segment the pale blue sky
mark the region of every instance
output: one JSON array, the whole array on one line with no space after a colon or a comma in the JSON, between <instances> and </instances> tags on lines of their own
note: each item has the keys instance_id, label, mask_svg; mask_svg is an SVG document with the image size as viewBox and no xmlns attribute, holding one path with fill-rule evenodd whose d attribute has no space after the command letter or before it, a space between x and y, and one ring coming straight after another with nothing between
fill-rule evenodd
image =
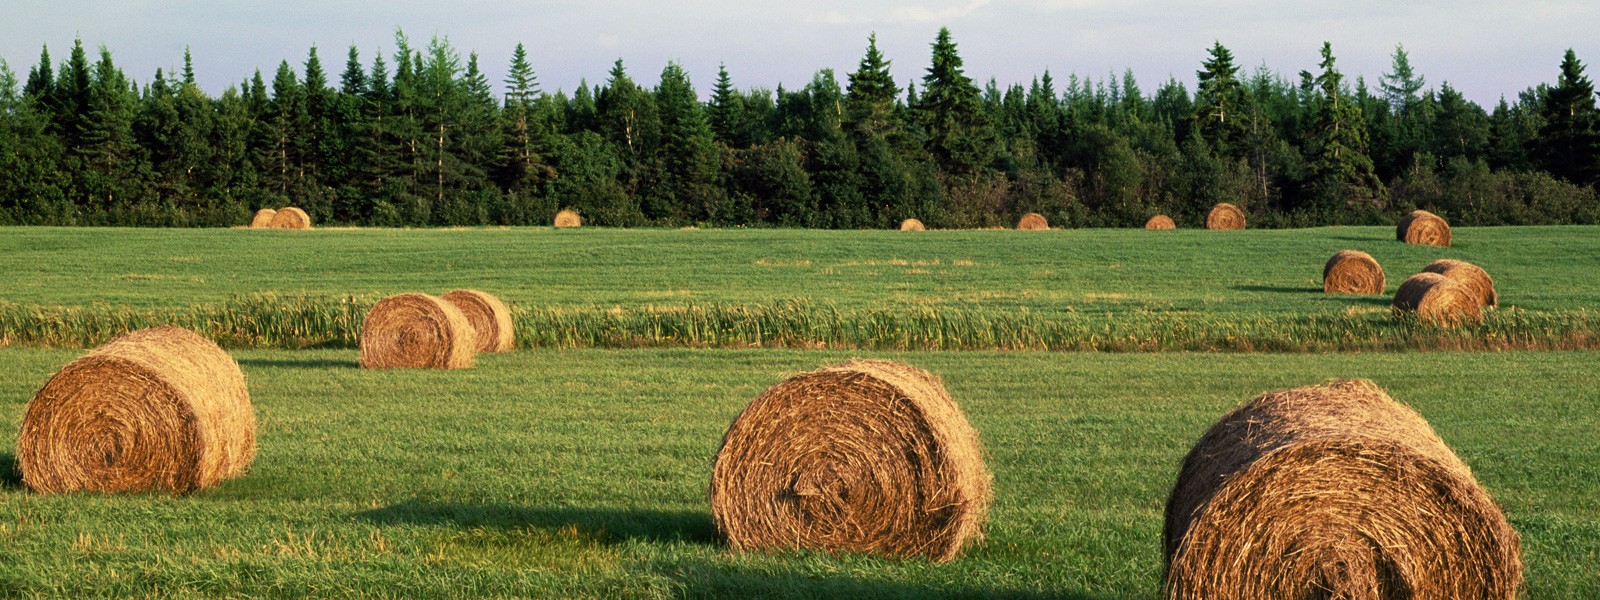
<instances>
[{"instance_id":1,"label":"pale blue sky","mask_svg":"<svg viewBox=\"0 0 1600 600\"><path fill-rule=\"evenodd\" d=\"M1352 79L1361 74L1374 89L1399 42L1432 88L1446 80L1486 108L1531 86L1555 80L1564 49L1574 48L1587 66L1600 57L1600 3L1589 0L1383 0L1303 1L1238 0L1207 2L1172 0L893 0L782 2L755 0L658 1L588 0L447 2L406 0L344 2L292 0L122 0L6 0L0 25L0 56L21 79L38 62L41 45L48 43L55 63L66 57L76 36L92 49L106 45L120 66L139 82L149 82L157 68L181 68L184 46L192 47L199 84L213 96L260 69L269 80L279 61L287 58L298 72L313 44L332 78L342 71L348 46L356 44L366 66L380 50L391 64L397 26L420 48L439 34L464 54L475 50L486 73L498 86L515 45L524 42L544 91L573 90L582 77L598 84L619 57L637 82L653 86L667 61L680 62L702 92L712 85L719 63L726 63L737 87L801 87L821 68L833 68L841 76L855 68L874 30L900 84L921 77L929 61L929 46L940 26L950 26L971 77L1025 83L1049 69L1059 81L1074 73L1099 80L1131 68L1146 94L1173 75L1193 91L1194 74L1214 40L1221 41L1247 69L1262 64L1287 77L1316 67L1322 41L1332 41L1340 69Z\"/></svg>"}]
</instances>

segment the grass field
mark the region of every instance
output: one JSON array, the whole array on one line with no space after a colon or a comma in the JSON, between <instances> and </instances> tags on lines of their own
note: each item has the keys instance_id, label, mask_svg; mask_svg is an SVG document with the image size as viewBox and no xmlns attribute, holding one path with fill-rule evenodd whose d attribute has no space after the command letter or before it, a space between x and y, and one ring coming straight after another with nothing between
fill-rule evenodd
<instances>
[{"instance_id":1,"label":"grass field","mask_svg":"<svg viewBox=\"0 0 1600 600\"><path fill-rule=\"evenodd\" d=\"M744 404L782 377L858 354L814 350L532 350L482 357L470 371L362 371L349 350L236 351L249 381L260 424L260 454L249 475L192 496L37 496L18 488L14 473L0 497L0 589L13 596L478 597L886 597L1157 598L1161 569L1160 532L1163 504L1188 445L1230 407L1263 391L1342 377L1370 377L1421 412L1470 466L1522 534L1529 598L1594 598L1600 591L1600 421L1595 381L1600 355L1590 352L1433 353L1315 355L936 352L875 354L939 372L978 430L996 480L988 539L950 564L805 553L732 555L715 542L706 494L712 459L723 431ZM74 350L0 349L7 368L0 376L0 439L13 439L26 399Z\"/></svg>"},{"instance_id":2,"label":"grass field","mask_svg":"<svg viewBox=\"0 0 1600 600\"><path fill-rule=\"evenodd\" d=\"M13 277L0 285L0 344L93 346L128 328L172 320L202 330L230 347L353 347L365 309L383 295L417 291L440 293L463 286L490 291L513 305L524 347L781 346L886 349L1260 350L1281 351L1424 349L1600 348L1600 227L1458 228L1451 249L1401 244L1388 227L1338 227L1305 230L1200 231L1091 230L1019 231L567 230L544 228L444 230L146 230L13 228L0 237L0 268ZM1444 334L1391 318L1385 297L1322 294L1321 268L1330 255L1345 248L1365 249L1386 268L1390 295L1403 279L1437 258L1458 258L1482 266L1495 278L1503 306L1478 327Z\"/></svg>"}]
</instances>

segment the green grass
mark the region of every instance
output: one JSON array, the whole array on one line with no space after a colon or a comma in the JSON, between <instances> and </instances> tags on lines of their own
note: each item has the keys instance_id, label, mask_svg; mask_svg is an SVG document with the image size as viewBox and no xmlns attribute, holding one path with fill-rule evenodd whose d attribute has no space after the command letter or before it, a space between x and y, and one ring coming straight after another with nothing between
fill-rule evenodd
<instances>
[{"instance_id":1,"label":"green grass","mask_svg":"<svg viewBox=\"0 0 1600 600\"><path fill-rule=\"evenodd\" d=\"M8 228L0 242L0 267L13 278L0 284L0 345L93 346L129 329L172 321L196 329L231 347L354 347L365 308L389 293L475 288L492 292L513 306L522 347L766 347L912 349L1355 351L1405 349L1600 349L1595 307L1600 305L1600 227L1469 228L1456 230L1452 249L1401 244L1387 227L1336 227L1304 230L1202 231L1198 230L948 231L909 233L895 231L510 229L416 230L370 229L298 231ZM1444 333L1390 317L1387 296L1327 295L1320 291L1321 266L1337 249L1360 248L1374 255L1389 273L1389 290L1436 258L1459 258L1482 266L1495 277L1503 307L1479 326Z\"/></svg>"},{"instance_id":2,"label":"green grass","mask_svg":"<svg viewBox=\"0 0 1600 600\"><path fill-rule=\"evenodd\" d=\"M259 418L260 455L248 475L192 496L36 496L18 487L13 472L0 496L0 594L27 597L585 597L630 598L774 597L787 598L886 597L1157 598L1161 568L1160 532L1163 504L1184 451L1226 409L1263 391L1342 377L1371 377L1424 415L1500 503L1523 538L1529 599L1593 598L1600 594L1600 400L1595 384L1600 354L1583 352L1280 354L1136 354L1001 352L853 352L778 350L538 350L480 356L477 368L463 371L367 371L356 368L354 350L237 350ZM949 565L819 553L731 554L715 542L706 496L711 461L723 431L746 402L785 376L856 355L896 358L940 374L979 432L996 483L988 539ZM48 375L79 353L69 349L0 348L0 440L14 440L25 402Z\"/></svg>"}]
</instances>

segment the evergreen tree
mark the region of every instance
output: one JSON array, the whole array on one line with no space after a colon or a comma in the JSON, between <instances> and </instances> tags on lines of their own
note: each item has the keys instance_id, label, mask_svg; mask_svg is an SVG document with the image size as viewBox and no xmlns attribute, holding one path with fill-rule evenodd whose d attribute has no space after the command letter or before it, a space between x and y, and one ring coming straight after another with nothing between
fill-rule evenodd
<instances>
[{"instance_id":1,"label":"evergreen tree","mask_svg":"<svg viewBox=\"0 0 1600 600\"><path fill-rule=\"evenodd\" d=\"M869 46L856 71L848 75L848 86L846 92L847 108L847 121L853 129L866 134L880 133L884 135L890 134L894 117L894 106L899 90L889 70L891 62L884 59L876 44L876 36L874 32L869 37Z\"/></svg>"},{"instance_id":2,"label":"evergreen tree","mask_svg":"<svg viewBox=\"0 0 1600 600\"><path fill-rule=\"evenodd\" d=\"M1563 59L1559 81L1544 94L1542 113L1547 123L1539 129L1539 139L1535 154L1543 168L1552 174L1578 184L1592 184L1600 174L1600 165L1596 162L1600 153L1600 135L1597 131L1597 116L1594 86L1584 74L1584 65L1578 60L1574 51L1568 48Z\"/></svg>"},{"instance_id":3,"label":"evergreen tree","mask_svg":"<svg viewBox=\"0 0 1600 600\"><path fill-rule=\"evenodd\" d=\"M134 138L133 127L137 98L124 73L114 65L110 51L102 46L100 50L100 60L96 63L87 95L85 117L82 122L81 143L73 149L85 166L79 190L86 197L84 204L93 210L108 212L135 201L140 193L135 176L140 149Z\"/></svg>"},{"instance_id":4,"label":"evergreen tree","mask_svg":"<svg viewBox=\"0 0 1600 600\"><path fill-rule=\"evenodd\" d=\"M927 131L927 148L942 171L953 174L975 174L988 164L994 144L994 137L988 120L983 111L979 90L962 71L962 60L947 28L942 27L932 47L932 63L923 79L924 89L915 106Z\"/></svg>"},{"instance_id":5,"label":"evergreen tree","mask_svg":"<svg viewBox=\"0 0 1600 600\"><path fill-rule=\"evenodd\" d=\"M1220 148L1225 156L1238 156L1243 154L1247 132L1245 116L1249 99L1238 76L1238 67L1234 65L1232 53L1217 41L1210 51L1210 57L1203 65L1203 69L1197 72L1198 82L1194 103L1195 109L1192 131Z\"/></svg>"},{"instance_id":6,"label":"evergreen tree","mask_svg":"<svg viewBox=\"0 0 1600 600\"><path fill-rule=\"evenodd\" d=\"M47 44L42 51L39 65L30 71L23 93L25 97L43 102L53 96L55 83L53 73L53 65L50 58Z\"/></svg>"},{"instance_id":7,"label":"evergreen tree","mask_svg":"<svg viewBox=\"0 0 1600 600\"><path fill-rule=\"evenodd\" d=\"M655 104L650 95L636 85L626 73L622 60L618 59L609 74L605 87L597 94L596 111L596 129L611 143L618 145L621 155L630 167L635 167L643 160L653 154L659 127Z\"/></svg>"},{"instance_id":8,"label":"evergreen tree","mask_svg":"<svg viewBox=\"0 0 1600 600\"><path fill-rule=\"evenodd\" d=\"M660 121L659 161L662 166L661 184L646 197L645 210L647 217L680 222L707 221L726 223L744 222L741 215L730 214L729 208L722 205L713 185L718 166L712 131L687 75L677 63L669 62L663 71L655 95Z\"/></svg>"},{"instance_id":9,"label":"evergreen tree","mask_svg":"<svg viewBox=\"0 0 1600 600\"><path fill-rule=\"evenodd\" d=\"M1307 154L1312 163L1315 203L1322 209L1342 210L1356 203L1366 203L1381 208L1388 195L1383 184L1377 179L1371 159L1367 155L1367 132L1359 105L1345 93L1342 83L1342 74L1336 69L1330 43L1325 42L1321 52L1322 62L1318 65L1324 70L1312 82L1316 101L1307 134Z\"/></svg>"},{"instance_id":10,"label":"evergreen tree","mask_svg":"<svg viewBox=\"0 0 1600 600\"><path fill-rule=\"evenodd\" d=\"M507 77L504 81L506 88L504 115L507 142L502 160L503 168L502 182L510 191L517 192L540 185L555 175L543 159L546 132L543 119L536 113L534 104L538 95L538 83L531 65L528 61L523 44L518 43L514 51Z\"/></svg>"},{"instance_id":11,"label":"evergreen tree","mask_svg":"<svg viewBox=\"0 0 1600 600\"><path fill-rule=\"evenodd\" d=\"M712 132L717 140L728 146L736 148L746 147L752 143L746 127L746 115L744 99L740 92L734 88L724 63L719 68L719 73L707 110L707 114Z\"/></svg>"}]
</instances>

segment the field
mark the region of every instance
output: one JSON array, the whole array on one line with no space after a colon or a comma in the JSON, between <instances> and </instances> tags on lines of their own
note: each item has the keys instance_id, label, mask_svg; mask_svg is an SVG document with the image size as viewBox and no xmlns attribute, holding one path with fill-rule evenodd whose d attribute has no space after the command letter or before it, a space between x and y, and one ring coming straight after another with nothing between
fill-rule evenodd
<instances>
[{"instance_id":1,"label":"field","mask_svg":"<svg viewBox=\"0 0 1600 600\"><path fill-rule=\"evenodd\" d=\"M1184 452L1227 409L1264 391L1346 377L1371 378L1423 414L1502 506L1522 537L1528 599L1600 597L1600 355L1588 350L1471 352L1057 352L896 350L863 344L808 350L737 343L540 344L509 354L485 355L468 371L363 371L349 344L326 340L301 350L279 338L240 336L233 343L259 418L259 456L247 476L190 496L37 496L21 487L9 448L0 449L0 595L11 597L264 597L1015 598L1154 599L1160 594L1162 509ZM623 315L666 307L809 306L897 315L928 309L985 317L1027 314L1044 322L1093 316L1098 324L1165 318L1287 325L1352 312L1381 337L1419 329L1388 316L1386 297L1324 297L1315 282L1327 257L1346 246L1370 251L1389 272L1389 288L1436 258L1460 258L1484 266L1497 280L1506 312L1556 316L1582 325L1600 296L1600 228L1462 229L1453 249L1406 247L1386 228L1147 233L1142 231L934 232L914 239L895 232L505 230L175 231L20 228L0 230L0 300L14 313L157 317L232 303L319 302L465 287L489 290L516 304L528 328L537 314ZM978 431L996 484L987 538L951 564L820 553L731 554L717 543L705 494L722 432L746 403L783 377L854 356L893 358L939 373ZM0 321L11 347L0 347L0 440L14 440L28 398L50 374L81 353L72 339L27 338ZM1487 325L1456 338L1466 347L1496 331Z\"/></svg>"}]
</instances>

